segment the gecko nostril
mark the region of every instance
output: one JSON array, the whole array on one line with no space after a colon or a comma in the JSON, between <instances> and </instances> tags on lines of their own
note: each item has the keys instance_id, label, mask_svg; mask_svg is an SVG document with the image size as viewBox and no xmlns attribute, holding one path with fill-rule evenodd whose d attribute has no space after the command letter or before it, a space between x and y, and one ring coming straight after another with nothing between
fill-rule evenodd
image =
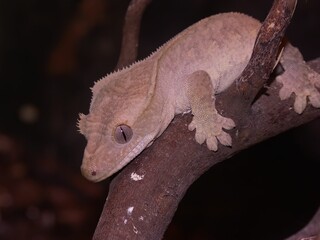
<instances>
[{"instance_id":1,"label":"gecko nostril","mask_svg":"<svg viewBox=\"0 0 320 240\"><path fill-rule=\"evenodd\" d=\"M96 171L92 171L91 174L92 176L96 176L97 172Z\"/></svg>"}]
</instances>

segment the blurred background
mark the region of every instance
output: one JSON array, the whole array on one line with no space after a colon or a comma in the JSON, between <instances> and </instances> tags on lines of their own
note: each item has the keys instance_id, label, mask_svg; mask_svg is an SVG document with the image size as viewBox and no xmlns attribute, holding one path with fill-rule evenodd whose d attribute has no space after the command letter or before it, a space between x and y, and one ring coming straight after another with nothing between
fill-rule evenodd
<instances>
[{"instance_id":1,"label":"blurred background","mask_svg":"<svg viewBox=\"0 0 320 240\"><path fill-rule=\"evenodd\" d=\"M77 131L76 124L79 112L88 113L91 96L89 88L97 80L113 70L118 59L123 19L129 0L34 0L30 1L14 0L0 0L0 211L0 239L8 240L19 239L91 239L108 191L109 180L99 183L91 183L82 177L79 169L86 140ZM166 234L164 239L282 239L301 228L312 216L320 204L319 180L320 160L320 121L315 121L307 125L298 128L269 140L239 154L235 157L212 168L191 187L181 204ZM139 59L144 58L177 33L198 20L215 13L233 11L244 12L263 21L273 1L236 0L222 1L198 0L154 0L146 10L142 23ZM315 0L299 2L287 35L293 44L300 49L306 60L320 57L320 2Z\"/></svg>"}]
</instances>

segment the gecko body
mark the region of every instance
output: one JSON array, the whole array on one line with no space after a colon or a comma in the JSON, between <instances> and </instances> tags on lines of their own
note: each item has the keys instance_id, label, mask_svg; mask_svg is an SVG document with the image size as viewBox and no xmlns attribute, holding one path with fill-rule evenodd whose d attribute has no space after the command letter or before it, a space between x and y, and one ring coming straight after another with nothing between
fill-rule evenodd
<instances>
[{"instance_id":1,"label":"gecko body","mask_svg":"<svg viewBox=\"0 0 320 240\"><path fill-rule=\"evenodd\" d=\"M95 181L103 180L123 167L154 141L168 126L176 114L191 112L194 118L188 127L191 131L195 129L195 140L200 144L205 142L210 150L217 151L219 141L222 145L231 146L232 142L230 135L222 129L233 129L236 125L232 119L221 116L215 108L215 95L227 89L239 76L249 61L258 31L261 25L259 21L246 15L238 13L225 13L212 16L202 20L186 29L161 47L149 57L117 72L112 73L95 83L92 89L93 95L88 116L80 113L79 128L81 133L85 135L88 141L84 154L81 170L84 176L90 180ZM280 61L286 71L276 79L284 85L279 94L281 99L287 98L294 92L296 96L294 106L296 112L301 113L306 106L308 97L311 104L316 107L320 107L320 95L316 88L320 86L320 76L307 67L299 51L295 48L288 44L285 48ZM305 81L303 73L308 75L308 81ZM295 72L302 72L302 76L296 76Z\"/></svg>"}]
</instances>

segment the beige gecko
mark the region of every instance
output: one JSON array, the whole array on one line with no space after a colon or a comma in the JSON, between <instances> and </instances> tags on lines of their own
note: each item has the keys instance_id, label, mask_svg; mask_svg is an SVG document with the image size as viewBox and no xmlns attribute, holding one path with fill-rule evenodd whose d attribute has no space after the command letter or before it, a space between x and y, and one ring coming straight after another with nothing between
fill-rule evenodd
<instances>
[{"instance_id":1,"label":"beige gecko","mask_svg":"<svg viewBox=\"0 0 320 240\"><path fill-rule=\"evenodd\" d=\"M217 151L219 141L222 145L231 146L232 142L230 135L222 129L233 129L236 125L232 119L221 116L215 108L215 95L227 89L239 76L249 61L258 31L261 26L260 22L246 15L238 13L225 13L212 16L202 20L183 31L147 58L119 71L113 73L96 82L92 89L93 95L88 116L81 113L78 125L81 133L86 137L88 142L84 154L81 170L83 175L91 181L100 181L108 177L126 165L155 140L168 126L176 114L191 112L194 117L188 128L191 132L196 128L195 139L200 145L205 142L210 150ZM306 106L308 101L315 107L320 108L320 95L317 89L320 85L320 76L306 65L298 49L287 44L283 52L280 61L286 71L276 79L284 85L279 94L281 99L287 99L293 92L295 96L294 110L298 113L302 113Z\"/></svg>"}]
</instances>

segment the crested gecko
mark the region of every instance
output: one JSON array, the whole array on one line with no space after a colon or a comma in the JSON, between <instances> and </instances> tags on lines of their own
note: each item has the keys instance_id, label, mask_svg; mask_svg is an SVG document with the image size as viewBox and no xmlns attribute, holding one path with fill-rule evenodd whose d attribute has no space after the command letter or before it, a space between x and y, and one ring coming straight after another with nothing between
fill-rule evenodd
<instances>
[{"instance_id":1,"label":"crested gecko","mask_svg":"<svg viewBox=\"0 0 320 240\"><path fill-rule=\"evenodd\" d=\"M201 20L180 33L161 47L147 58L121 70L110 74L95 83L92 89L92 98L88 115L80 114L78 125L80 131L86 138L87 142L81 167L82 174L88 179L95 182L103 180L122 168L153 142L168 126L176 114L191 112L194 118L187 128L191 131L195 130L195 140L200 144L205 143L210 150L217 151L219 141L222 145L231 146L232 142L230 135L223 130L235 128L234 121L219 114L215 107L215 95L227 89L237 78L246 66L251 55L257 34L261 24L258 20L241 13L222 13ZM299 50L288 43L282 52L280 62L286 71L275 79L283 85L279 93L280 99L286 99L293 93L295 94L294 111L302 113L308 102L315 107L320 108L320 95L317 89L320 85L320 76L306 65Z\"/></svg>"}]
</instances>

